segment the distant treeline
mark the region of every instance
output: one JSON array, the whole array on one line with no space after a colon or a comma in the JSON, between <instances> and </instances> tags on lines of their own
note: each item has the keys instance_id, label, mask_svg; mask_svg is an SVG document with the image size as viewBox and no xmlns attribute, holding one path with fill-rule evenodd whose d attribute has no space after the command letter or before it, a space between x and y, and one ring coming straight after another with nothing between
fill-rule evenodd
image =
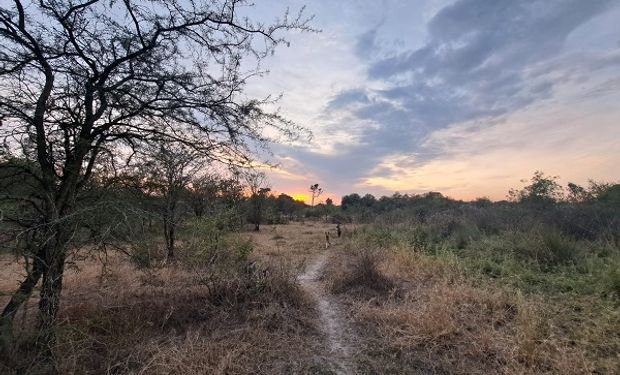
<instances>
[{"instance_id":1,"label":"distant treeline","mask_svg":"<svg viewBox=\"0 0 620 375\"><path fill-rule=\"evenodd\" d=\"M394 212L399 210L416 211L416 216L423 216L425 212L430 211L468 206L475 207L488 207L492 206L503 207L518 207L540 210L552 209L554 207L565 207L573 205L590 206L600 209L620 209L620 184L592 181L585 187L570 182L565 189L557 181L558 177L545 175L538 170L529 181L522 180L528 184L519 189L510 189L505 200L494 202L487 198L483 197L470 201L456 200L445 196L438 192L431 192L413 195L396 193L391 196L384 196L377 198L371 194L361 196L356 193L343 196L341 202L342 211L346 215L358 220L366 221L378 213Z\"/></svg>"}]
</instances>

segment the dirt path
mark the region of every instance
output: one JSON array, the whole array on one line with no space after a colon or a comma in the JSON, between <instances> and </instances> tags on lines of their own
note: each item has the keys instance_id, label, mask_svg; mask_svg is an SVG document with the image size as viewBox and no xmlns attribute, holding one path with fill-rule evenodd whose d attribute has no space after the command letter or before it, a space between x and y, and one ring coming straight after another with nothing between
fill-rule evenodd
<instances>
[{"instance_id":1,"label":"dirt path","mask_svg":"<svg viewBox=\"0 0 620 375\"><path fill-rule=\"evenodd\" d=\"M316 299L321 321L321 327L327 338L331 362L334 371L338 374L355 374L354 367L351 360L352 342L352 335L344 316L342 306L331 297L326 294L320 281L321 271L327 259L327 253L324 252L313 258L306 268L304 272L297 277L303 289Z\"/></svg>"}]
</instances>

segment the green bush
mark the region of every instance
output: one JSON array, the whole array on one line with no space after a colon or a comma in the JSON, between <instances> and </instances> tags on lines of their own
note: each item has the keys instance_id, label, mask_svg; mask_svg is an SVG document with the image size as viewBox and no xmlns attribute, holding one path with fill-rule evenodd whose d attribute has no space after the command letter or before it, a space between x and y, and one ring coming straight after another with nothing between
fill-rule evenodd
<instances>
[{"instance_id":1,"label":"green bush","mask_svg":"<svg viewBox=\"0 0 620 375\"><path fill-rule=\"evenodd\" d=\"M138 240L132 242L130 246L130 260L136 268L141 269L145 269L153 267L157 262L162 260L163 258L162 254L158 249L156 244L152 241L144 240Z\"/></svg>"},{"instance_id":2,"label":"green bush","mask_svg":"<svg viewBox=\"0 0 620 375\"><path fill-rule=\"evenodd\" d=\"M620 300L620 261L616 261L609 269L605 276L604 282L606 291L612 296Z\"/></svg>"},{"instance_id":3,"label":"green bush","mask_svg":"<svg viewBox=\"0 0 620 375\"><path fill-rule=\"evenodd\" d=\"M187 226L185 237L186 238L181 247L180 256L185 264L192 267L208 267L215 264L221 265L226 263L233 264L241 261L245 261L253 250L251 241L247 238L243 238L236 232L229 231L226 226L221 225L222 223L219 217L211 217L191 221Z\"/></svg>"},{"instance_id":4,"label":"green bush","mask_svg":"<svg viewBox=\"0 0 620 375\"><path fill-rule=\"evenodd\" d=\"M238 236L233 236L226 239L225 244L228 249L232 252L238 261L246 261L253 250L253 246L252 241L248 238L242 238Z\"/></svg>"},{"instance_id":5,"label":"green bush","mask_svg":"<svg viewBox=\"0 0 620 375\"><path fill-rule=\"evenodd\" d=\"M577 243L569 237L563 235L557 231L551 231L543 233L542 237L542 246L540 254L539 262L542 261L545 266L552 267L559 265L575 264L581 257L582 253Z\"/></svg>"},{"instance_id":6,"label":"green bush","mask_svg":"<svg viewBox=\"0 0 620 375\"><path fill-rule=\"evenodd\" d=\"M560 233L559 231L547 229L543 231L535 231L518 233L516 236L516 247L515 251L518 257L523 261L536 263L542 271L551 271L561 266L576 265L580 259L582 259L586 252L582 250L577 242L571 238Z\"/></svg>"}]
</instances>

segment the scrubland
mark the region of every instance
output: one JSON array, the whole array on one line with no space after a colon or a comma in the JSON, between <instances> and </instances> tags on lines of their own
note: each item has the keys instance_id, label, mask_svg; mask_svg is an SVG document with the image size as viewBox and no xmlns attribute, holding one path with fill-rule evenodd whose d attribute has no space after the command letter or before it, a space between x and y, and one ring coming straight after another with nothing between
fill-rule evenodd
<instances>
[{"instance_id":1,"label":"scrubland","mask_svg":"<svg viewBox=\"0 0 620 375\"><path fill-rule=\"evenodd\" d=\"M612 374L620 372L619 248L613 237L572 236L524 216L519 220L503 220L495 211L470 208L403 220L379 216L371 223L343 225L343 237L336 238L333 224L317 221L263 226L260 232L219 233L201 221L188 222L181 233L176 261L164 261L162 244L156 238L129 245L122 252L110 250L106 258L99 252L87 253L72 263L66 279L53 354L53 369L62 374L161 374L340 373L316 298L302 288L297 277L313 259L326 253L327 260L320 274L321 294L343 312L338 329L347 329L349 373L469 374L488 373ZM36 318L36 297L17 315L15 348L2 362L2 374L47 373L49 363L38 360L37 333L28 322ZM4 301L19 278L20 264L5 254L0 283ZM325 230L331 233L331 246L325 249Z\"/></svg>"}]
</instances>

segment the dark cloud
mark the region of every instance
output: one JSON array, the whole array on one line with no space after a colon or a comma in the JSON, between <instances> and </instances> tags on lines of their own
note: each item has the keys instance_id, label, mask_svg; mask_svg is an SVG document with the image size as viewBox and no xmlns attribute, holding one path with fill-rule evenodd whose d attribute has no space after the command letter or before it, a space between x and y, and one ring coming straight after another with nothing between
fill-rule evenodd
<instances>
[{"instance_id":1,"label":"dark cloud","mask_svg":"<svg viewBox=\"0 0 620 375\"><path fill-rule=\"evenodd\" d=\"M367 130L363 137L363 142L386 152L411 151L422 137L430 131L455 123L482 117L500 116L552 95L558 77L549 77L554 68L539 68L539 77L532 77L528 69L558 55L568 35L578 27L611 5L612 0L562 0L513 1L461 0L440 10L428 24L429 37L427 44L420 48L376 61L368 69L369 79L392 81L391 89L373 91L372 100L360 91L343 93L331 100L329 109L344 108L356 104L354 111L359 118L375 120L379 127ZM357 50L364 50L373 46L376 35L376 28L360 37Z\"/></svg>"},{"instance_id":2,"label":"dark cloud","mask_svg":"<svg viewBox=\"0 0 620 375\"><path fill-rule=\"evenodd\" d=\"M415 72L428 78L444 78L461 84L486 76L486 73L495 73L512 69L517 69L555 54L563 47L563 43L569 34L576 28L604 10L612 4L612 0L537 0L523 1L501 0L494 1L480 0L461 0L440 10L429 23L429 43L418 50L402 53L374 64L368 71L371 78L390 78L398 74Z\"/></svg>"},{"instance_id":3,"label":"dark cloud","mask_svg":"<svg viewBox=\"0 0 620 375\"><path fill-rule=\"evenodd\" d=\"M361 89L351 89L340 93L329 101L327 105L327 110L333 109L337 109L345 107L357 103L365 104L369 103L369 99L365 91Z\"/></svg>"},{"instance_id":4,"label":"dark cloud","mask_svg":"<svg viewBox=\"0 0 620 375\"><path fill-rule=\"evenodd\" d=\"M357 40L355 47L355 51L358 56L363 58L367 58L373 55L378 48L376 43L377 35L379 27L378 26L369 30L361 35Z\"/></svg>"},{"instance_id":5,"label":"dark cloud","mask_svg":"<svg viewBox=\"0 0 620 375\"><path fill-rule=\"evenodd\" d=\"M440 128L455 122L469 120L475 117L500 115L523 107L537 100L550 96L554 85L557 81L556 77L540 77L534 81L528 74L528 68L557 55L570 32L612 4L609 0L582 1L578 0L499 1L473 0L462 0L442 9L429 23L429 42L420 49L400 54L374 63L369 69L369 78L374 79L394 80L396 87L384 94L391 99L400 102L409 113L412 127L419 121L429 128ZM390 124L384 123L385 128L389 128Z\"/></svg>"},{"instance_id":6,"label":"dark cloud","mask_svg":"<svg viewBox=\"0 0 620 375\"><path fill-rule=\"evenodd\" d=\"M378 24L367 31L361 34L357 39L355 45L355 52L358 57L362 59L370 59L375 57L379 54L381 50L381 46L378 40L378 34L380 29L383 25L385 21L385 16L383 16L381 20Z\"/></svg>"}]
</instances>

